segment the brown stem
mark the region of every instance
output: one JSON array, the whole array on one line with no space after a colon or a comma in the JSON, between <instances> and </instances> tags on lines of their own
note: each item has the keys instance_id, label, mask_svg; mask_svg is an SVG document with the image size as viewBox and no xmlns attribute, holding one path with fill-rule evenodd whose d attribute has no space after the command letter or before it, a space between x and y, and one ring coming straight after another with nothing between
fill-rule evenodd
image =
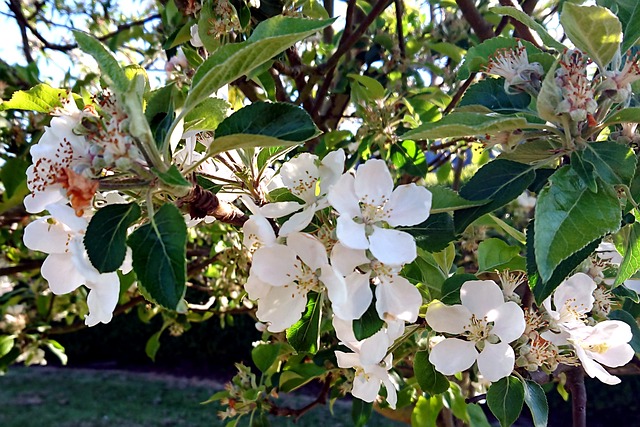
<instances>
[{"instance_id":1,"label":"brown stem","mask_svg":"<svg viewBox=\"0 0 640 427\"><path fill-rule=\"evenodd\" d=\"M22 12L21 4L19 0L11 0L7 3L9 8L14 14L15 19L20 29L21 36L23 47L23 52L26 59L28 63L33 63L34 61L31 51L27 33L27 28L30 28L29 24L26 18Z\"/></svg>"},{"instance_id":2,"label":"brown stem","mask_svg":"<svg viewBox=\"0 0 640 427\"><path fill-rule=\"evenodd\" d=\"M584 372L582 367L572 367L565 372L567 379L567 389L570 391L572 400L572 409L573 427L587 427L586 416L586 411L587 395L584 380Z\"/></svg>"},{"instance_id":3,"label":"brown stem","mask_svg":"<svg viewBox=\"0 0 640 427\"><path fill-rule=\"evenodd\" d=\"M456 3L460 9L465 19L470 25L478 37L482 40L486 40L495 36L495 34L490 23L486 21L477 8L473 0L456 0Z\"/></svg>"},{"instance_id":4,"label":"brown stem","mask_svg":"<svg viewBox=\"0 0 640 427\"><path fill-rule=\"evenodd\" d=\"M7 276L27 271L32 270L38 269L42 266L43 260L29 260L17 265L9 267L0 268L0 276Z\"/></svg>"},{"instance_id":5,"label":"brown stem","mask_svg":"<svg viewBox=\"0 0 640 427\"><path fill-rule=\"evenodd\" d=\"M521 38L530 42L537 47L541 48L538 42L533 35L529 28L524 24L516 19L510 18L510 22L514 27L516 31L516 36ZM516 8L512 0L498 0L502 6L506 6Z\"/></svg>"},{"instance_id":6,"label":"brown stem","mask_svg":"<svg viewBox=\"0 0 640 427\"><path fill-rule=\"evenodd\" d=\"M403 30L403 22L402 24L404 9L403 0L395 0L396 24L396 29L398 41L398 46L400 58L400 62L401 68L406 60L406 50L404 37ZM407 90L407 84L406 73L402 73L402 88L405 93Z\"/></svg>"},{"instance_id":7,"label":"brown stem","mask_svg":"<svg viewBox=\"0 0 640 427\"><path fill-rule=\"evenodd\" d=\"M331 375L328 374L324 382L323 387L316 399L303 407L298 409L295 408L272 406L269 412L274 415L278 416L293 417L297 420L307 412L317 406L326 404L327 399L331 383Z\"/></svg>"},{"instance_id":8,"label":"brown stem","mask_svg":"<svg viewBox=\"0 0 640 427\"><path fill-rule=\"evenodd\" d=\"M219 200L215 194L208 190L203 189L200 185L195 185L190 194L180 200L179 204L189 204L189 211L192 218L197 219L203 218L206 216L213 216L219 221L240 227L250 218L230 203Z\"/></svg>"}]
</instances>

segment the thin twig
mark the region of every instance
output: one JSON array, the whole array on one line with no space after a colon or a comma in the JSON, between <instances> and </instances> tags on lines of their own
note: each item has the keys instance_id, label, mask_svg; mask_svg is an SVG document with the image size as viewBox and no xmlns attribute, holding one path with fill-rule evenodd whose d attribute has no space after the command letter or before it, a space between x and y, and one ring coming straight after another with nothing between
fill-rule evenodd
<instances>
[{"instance_id":1,"label":"thin twig","mask_svg":"<svg viewBox=\"0 0 640 427\"><path fill-rule=\"evenodd\" d=\"M573 427L587 427L586 416L586 412L587 394L584 379L584 372L582 367L571 367L565 372L567 379L567 389L570 391L572 400L572 409Z\"/></svg>"}]
</instances>

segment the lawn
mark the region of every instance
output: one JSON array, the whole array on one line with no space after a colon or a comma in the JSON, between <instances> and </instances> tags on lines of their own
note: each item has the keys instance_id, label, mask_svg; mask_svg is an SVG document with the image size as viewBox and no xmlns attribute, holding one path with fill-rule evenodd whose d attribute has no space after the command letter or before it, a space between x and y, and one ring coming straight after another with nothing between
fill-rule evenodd
<instances>
[{"instance_id":1,"label":"lawn","mask_svg":"<svg viewBox=\"0 0 640 427\"><path fill-rule=\"evenodd\" d=\"M200 405L223 386L219 382L136 372L58 368L24 368L14 367L4 376L0 377L0 427L99 427L224 426L217 416L219 407L214 404ZM335 427L352 425L350 412L352 406L347 402L338 402L334 407L334 416L330 413L327 407L316 407L296 423L288 419L273 419L272 426L317 426L329 422ZM368 427L399 426L404 424L394 423L374 413ZM296 401L286 401L289 406L302 406L306 403L303 396Z\"/></svg>"}]
</instances>

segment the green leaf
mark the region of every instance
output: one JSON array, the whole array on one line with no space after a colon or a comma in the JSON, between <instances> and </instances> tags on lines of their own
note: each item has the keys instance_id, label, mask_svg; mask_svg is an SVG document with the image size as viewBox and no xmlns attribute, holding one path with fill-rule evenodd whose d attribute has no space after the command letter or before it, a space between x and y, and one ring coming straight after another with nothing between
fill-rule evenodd
<instances>
[{"instance_id":1,"label":"green leaf","mask_svg":"<svg viewBox=\"0 0 640 427\"><path fill-rule=\"evenodd\" d=\"M2 196L3 200L11 199L16 192L22 187L26 187L26 171L30 163L19 157L14 157L12 158L8 158L0 170L0 179L4 188L4 192Z\"/></svg>"},{"instance_id":2,"label":"green leaf","mask_svg":"<svg viewBox=\"0 0 640 427\"><path fill-rule=\"evenodd\" d=\"M439 414L444 406L442 394L428 398L420 395L411 415L411 427L437 427L436 422Z\"/></svg>"},{"instance_id":3,"label":"green leaf","mask_svg":"<svg viewBox=\"0 0 640 427\"><path fill-rule=\"evenodd\" d=\"M320 324L322 316L322 295L311 291L308 295L308 300L305 311L300 320L290 327L286 332L286 336L288 341L297 352L308 352L313 354L317 352L319 347L320 331Z\"/></svg>"},{"instance_id":4,"label":"green leaf","mask_svg":"<svg viewBox=\"0 0 640 427\"><path fill-rule=\"evenodd\" d=\"M94 58L97 62L102 73L102 77L109 80L109 84L116 94L122 95L128 90L130 82L123 69L119 64L112 52L102 43L90 35L80 31L74 30L72 31L80 49Z\"/></svg>"},{"instance_id":5,"label":"green leaf","mask_svg":"<svg viewBox=\"0 0 640 427\"><path fill-rule=\"evenodd\" d=\"M313 363L302 363L298 362L298 364L286 366L284 371L280 374L279 383L280 391L287 393L296 389L316 378L326 374L326 369Z\"/></svg>"},{"instance_id":6,"label":"green leaf","mask_svg":"<svg viewBox=\"0 0 640 427\"><path fill-rule=\"evenodd\" d=\"M630 289L625 286L618 286L612 289L612 294L621 299L628 299L632 301L637 304L640 303L640 295L636 292L634 290Z\"/></svg>"},{"instance_id":7,"label":"green leaf","mask_svg":"<svg viewBox=\"0 0 640 427\"><path fill-rule=\"evenodd\" d=\"M417 246L429 252L437 252L446 248L449 244L458 237L454 230L453 218L448 213L438 213L429 215L427 220L420 224L409 227L398 227L398 229L409 233L414 237Z\"/></svg>"},{"instance_id":8,"label":"green leaf","mask_svg":"<svg viewBox=\"0 0 640 427\"><path fill-rule=\"evenodd\" d=\"M590 162L584 161L582 156L576 152L572 152L570 157L571 161L570 166L576 173L580 178L584 184L588 187L590 191L597 192L596 174L594 170L594 165Z\"/></svg>"},{"instance_id":9,"label":"green leaf","mask_svg":"<svg viewBox=\"0 0 640 427\"><path fill-rule=\"evenodd\" d=\"M610 312L608 316L610 320L618 320L627 323L630 327L633 335L632 339L629 343L633 349L636 353L640 353L640 329L637 324L635 318L631 314L626 311L622 310L615 310Z\"/></svg>"},{"instance_id":10,"label":"green leaf","mask_svg":"<svg viewBox=\"0 0 640 427\"><path fill-rule=\"evenodd\" d=\"M511 114L522 111L526 111L531 101L531 96L524 92L513 95L507 94L504 88L504 79L487 78L472 85L464 94L458 105L460 107L468 105L481 105L486 107L493 111L503 114Z\"/></svg>"},{"instance_id":11,"label":"green leaf","mask_svg":"<svg viewBox=\"0 0 640 427\"><path fill-rule=\"evenodd\" d=\"M214 131L226 117L227 111L230 108L228 102L223 99L213 98L208 98L193 109L190 113L185 116L184 128L184 132L193 130L202 131Z\"/></svg>"},{"instance_id":12,"label":"green leaf","mask_svg":"<svg viewBox=\"0 0 640 427\"><path fill-rule=\"evenodd\" d=\"M153 171L163 183L173 187L192 187L191 183L185 179L175 165L171 165L166 172L162 172L154 168L152 168Z\"/></svg>"},{"instance_id":13,"label":"green leaf","mask_svg":"<svg viewBox=\"0 0 640 427\"><path fill-rule=\"evenodd\" d=\"M622 53L626 52L635 45L640 37L640 4L635 0L598 0L596 4L606 7L614 12L621 22L623 29L623 43L621 47L621 51Z\"/></svg>"},{"instance_id":14,"label":"green leaf","mask_svg":"<svg viewBox=\"0 0 640 427\"><path fill-rule=\"evenodd\" d=\"M574 170L568 167L562 167L550 179L551 185L540 192L535 211L535 258L538 270L543 281L549 281L561 262L582 249L590 243L606 234L617 231L622 219L620 206L617 195L614 189L598 180L598 193L591 192Z\"/></svg>"},{"instance_id":15,"label":"green leaf","mask_svg":"<svg viewBox=\"0 0 640 427\"><path fill-rule=\"evenodd\" d=\"M385 89L380 82L370 77L352 73L346 76L354 81L354 85L358 85L362 87L363 91L367 96L367 100L373 100L380 99L384 98L385 94Z\"/></svg>"},{"instance_id":16,"label":"green leaf","mask_svg":"<svg viewBox=\"0 0 640 427\"><path fill-rule=\"evenodd\" d=\"M11 351L14 346L14 344L15 340L13 336L9 335L3 335L5 336L0 336L0 358L6 355Z\"/></svg>"},{"instance_id":17,"label":"green leaf","mask_svg":"<svg viewBox=\"0 0 640 427\"><path fill-rule=\"evenodd\" d=\"M533 182L535 175L533 168L529 165L501 159L495 159L482 167L477 172L460 190L460 196L468 200L476 201L485 200L491 201L480 206L454 211L455 232L463 232L474 220L503 206L515 199Z\"/></svg>"},{"instance_id":18,"label":"green leaf","mask_svg":"<svg viewBox=\"0 0 640 427\"><path fill-rule=\"evenodd\" d=\"M614 287L621 285L625 281L632 277L640 268L640 222L635 222L629 225L629 233L625 249L623 260L620 265L614 284Z\"/></svg>"},{"instance_id":19,"label":"green leaf","mask_svg":"<svg viewBox=\"0 0 640 427\"><path fill-rule=\"evenodd\" d=\"M472 280L477 280L477 276L470 274L454 274L446 279L442 285L441 292L440 301L446 305L450 305L461 304L460 291L462 285L466 282Z\"/></svg>"},{"instance_id":20,"label":"green leaf","mask_svg":"<svg viewBox=\"0 0 640 427\"><path fill-rule=\"evenodd\" d=\"M420 146L411 140L406 140L392 145L390 153L393 164L400 173L404 173L415 176L422 177L426 176L428 170L428 166L424 152Z\"/></svg>"},{"instance_id":21,"label":"green leaf","mask_svg":"<svg viewBox=\"0 0 640 427\"><path fill-rule=\"evenodd\" d=\"M563 5L560 21L567 35L576 47L584 52L600 66L601 70L605 69L618 51L622 38L622 26L617 17L608 9L597 6L580 6L568 2Z\"/></svg>"},{"instance_id":22,"label":"green leaf","mask_svg":"<svg viewBox=\"0 0 640 427\"><path fill-rule=\"evenodd\" d=\"M640 107L630 107L620 110L616 111L612 114L607 117L603 124L609 126L622 123L640 123Z\"/></svg>"},{"instance_id":23,"label":"green leaf","mask_svg":"<svg viewBox=\"0 0 640 427\"><path fill-rule=\"evenodd\" d=\"M0 102L0 111L13 110L11 109L22 110L29 110L44 113L50 113L56 108L62 106L62 100L67 98L69 94L67 90L53 88L46 84L41 83L26 91L15 91L9 101L4 101Z\"/></svg>"},{"instance_id":24,"label":"green leaf","mask_svg":"<svg viewBox=\"0 0 640 427\"><path fill-rule=\"evenodd\" d=\"M535 233L535 226L534 222L530 222L527 231L527 254L526 258L527 264L527 274L530 287L534 295L537 304L541 305L544 300L551 295L560 283L579 265L599 246L601 239L599 238L589 244L563 261L556 267L552 276L549 280L545 281L541 280L537 268L534 251Z\"/></svg>"},{"instance_id":25,"label":"green leaf","mask_svg":"<svg viewBox=\"0 0 640 427\"><path fill-rule=\"evenodd\" d=\"M254 348L251 352L252 361L261 372L264 373L271 367L276 360L282 347L282 343L269 343L267 344L261 344Z\"/></svg>"},{"instance_id":26,"label":"green leaf","mask_svg":"<svg viewBox=\"0 0 640 427\"><path fill-rule=\"evenodd\" d=\"M547 32L543 25L534 20L531 16L520 10L515 7L503 6L489 8L490 11L500 15L504 15L509 16L524 24L538 34L545 45L551 48L558 50L559 52L563 52L566 47Z\"/></svg>"},{"instance_id":27,"label":"green leaf","mask_svg":"<svg viewBox=\"0 0 640 427\"><path fill-rule=\"evenodd\" d=\"M353 422L355 427L364 427L370 418L372 414L373 408L373 402L365 402L360 399L354 397L352 401L352 411L351 413Z\"/></svg>"},{"instance_id":28,"label":"green leaf","mask_svg":"<svg viewBox=\"0 0 640 427\"><path fill-rule=\"evenodd\" d=\"M448 212L466 208L480 206L489 202L489 200L467 200L459 195L453 190L447 187L441 186L426 187L432 194L432 204L430 212L432 215L437 213Z\"/></svg>"},{"instance_id":29,"label":"green leaf","mask_svg":"<svg viewBox=\"0 0 640 427\"><path fill-rule=\"evenodd\" d=\"M100 273L115 272L123 263L126 253L126 237L128 227L141 216L141 210L137 203L115 204L105 206L96 212L89 222L84 239L84 243L91 263Z\"/></svg>"},{"instance_id":30,"label":"green leaf","mask_svg":"<svg viewBox=\"0 0 640 427\"><path fill-rule=\"evenodd\" d=\"M145 352L148 357L155 362L156 355L161 346L160 339L164 331L164 330L172 323L166 320L160 330L153 334L147 341L145 348Z\"/></svg>"},{"instance_id":31,"label":"green leaf","mask_svg":"<svg viewBox=\"0 0 640 427\"><path fill-rule=\"evenodd\" d=\"M548 415L549 409L545 393L541 386L530 380L524 380L524 401L531 411L534 427L546 427L548 422Z\"/></svg>"},{"instance_id":32,"label":"green leaf","mask_svg":"<svg viewBox=\"0 0 640 427\"><path fill-rule=\"evenodd\" d=\"M515 270L526 271L526 266L524 258L519 255L520 247L511 246L502 240L497 238L489 238L480 243L477 250L478 264L478 273L485 272L489 272L502 271L508 269L513 271Z\"/></svg>"},{"instance_id":33,"label":"green leaf","mask_svg":"<svg viewBox=\"0 0 640 427\"><path fill-rule=\"evenodd\" d=\"M420 351L415 354L413 368L416 379L422 391L433 395L442 393L449 389L449 381L444 375L437 371L436 371L434 366L429 360L429 353L426 351Z\"/></svg>"},{"instance_id":34,"label":"green leaf","mask_svg":"<svg viewBox=\"0 0 640 427\"><path fill-rule=\"evenodd\" d=\"M515 377L510 376L493 383L490 387L487 393L487 403L492 413L499 421L502 427L507 427L512 425L518 418L522 409L524 401L524 387L521 381Z\"/></svg>"},{"instance_id":35,"label":"green leaf","mask_svg":"<svg viewBox=\"0 0 640 427\"><path fill-rule=\"evenodd\" d=\"M498 50L505 49L517 49L519 41L525 48L528 55L542 52L531 43L524 40L507 37L493 37L469 49L461 66L457 76L459 80L463 80L469 78L472 72L480 71L488 65L490 57L494 55Z\"/></svg>"},{"instance_id":36,"label":"green leaf","mask_svg":"<svg viewBox=\"0 0 640 427\"><path fill-rule=\"evenodd\" d=\"M612 185L623 185L629 187L636 171L636 163L637 159L635 155L634 150L624 145L611 142L599 142L587 144L584 150L580 153L583 160L591 163L598 176L606 183Z\"/></svg>"},{"instance_id":37,"label":"green leaf","mask_svg":"<svg viewBox=\"0 0 640 427\"><path fill-rule=\"evenodd\" d=\"M563 98L562 91L558 86L555 79L555 73L559 59L551 67L543 80L539 95L536 100L536 108L540 118L550 122L557 122L561 116L555 112Z\"/></svg>"},{"instance_id":38,"label":"green leaf","mask_svg":"<svg viewBox=\"0 0 640 427\"><path fill-rule=\"evenodd\" d=\"M481 223L488 226L500 229L516 240L524 245L526 241L526 237L523 233L493 214L485 214L481 219L476 222Z\"/></svg>"},{"instance_id":39,"label":"green leaf","mask_svg":"<svg viewBox=\"0 0 640 427\"><path fill-rule=\"evenodd\" d=\"M380 330L384 326L384 322L379 316L375 306L376 301L375 292L373 299L367 310L360 319L354 320L352 325L355 338L360 341L370 337Z\"/></svg>"},{"instance_id":40,"label":"green leaf","mask_svg":"<svg viewBox=\"0 0 640 427\"><path fill-rule=\"evenodd\" d=\"M501 153L498 158L508 160L515 161L521 163L531 164L550 159L553 157L557 157L555 148L548 139L541 140L528 141L522 144L517 145L513 151Z\"/></svg>"},{"instance_id":41,"label":"green leaf","mask_svg":"<svg viewBox=\"0 0 640 427\"><path fill-rule=\"evenodd\" d=\"M177 308L185 293L186 271L186 246L187 228L183 217L179 210L172 204L165 204L154 215L150 222L140 227L129 236L128 243L133 253L133 268L139 280L139 285L152 301L168 309L173 310Z\"/></svg>"},{"instance_id":42,"label":"green leaf","mask_svg":"<svg viewBox=\"0 0 640 427\"><path fill-rule=\"evenodd\" d=\"M481 113L467 112L454 112L444 117L437 122L431 122L425 123L414 129L403 134L400 139L412 139L416 140L471 136L478 135L494 134L499 132L520 129L526 127L527 123L526 119L512 116L490 115Z\"/></svg>"},{"instance_id":43,"label":"green leaf","mask_svg":"<svg viewBox=\"0 0 640 427\"><path fill-rule=\"evenodd\" d=\"M324 20L320 21L280 16L276 16L260 23L247 41L239 43L228 44L216 50L198 69L193 78L193 84L185 102L185 111L189 111L204 100L221 87L249 73L256 68L301 40L332 24L335 19Z\"/></svg>"}]
</instances>

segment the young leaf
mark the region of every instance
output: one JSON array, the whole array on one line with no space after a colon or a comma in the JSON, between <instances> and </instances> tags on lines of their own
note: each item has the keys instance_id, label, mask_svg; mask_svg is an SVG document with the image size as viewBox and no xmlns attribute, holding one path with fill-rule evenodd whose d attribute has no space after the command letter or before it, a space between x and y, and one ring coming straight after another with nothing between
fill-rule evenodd
<instances>
[{"instance_id":1,"label":"young leaf","mask_svg":"<svg viewBox=\"0 0 640 427\"><path fill-rule=\"evenodd\" d=\"M566 47L549 34L544 27L530 16L515 7L505 6L490 7L490 11L500 15L504 15L509 16L519 21L536 32L547 46L562 52Z\"/></svg>"},{"instance_id":2,"label":"young leaf","mask_svg":"<svg viewBox=\"0 0 640 427\"><path fill-rule=\"evenodd\" d=\"M258 369L263 373L267 371L276 360L282 346L282 343L269 343L267 344L261 344L254 348L251 352L252 360Z\"/></svg>"},{"instance_id":3,"label":"young leaf","mask_svg":"<svg viewBox=\"0 0 640 427\"><path fill-rule=\"evenodd\" d=\"M610 10L597 6L580 6L569 2L563 5L560 21L567 35L576 47L584 52L599 65L601 70L605 69L619 49L622 38L622 29L620 21Z\"/></svg>"},{"instance_id":4,"label":"young leaf","mask_svg":"<svg viewBox=\"0 0 640 427\"><path fill-rule=\"evenodd\" d=\"M139 280L139 285L145 294L158 304L170 310L175 310L183 297L186 289L186 246L187 228L183 217L179 210L172 204L165 204L154 215L150 222L140 227L131 234L128 239L128 245L132 248L133 256L133 267Z\"/></svg>"},{"instance_id":5,"label":"young leaf","mask_svg":"<svg viewBox=\"0 0 640 427\"><path fill-rule=\"evenodd\" d=\"M511 376L502 379L492 384L487 393L487 403L491 411L499 421L502 427L507 427L512 425L518 418L522 409L524 401L524 387L521 381L515 377Z\"/></svg>"},{"instance_id":6,"label":"young leaf","mask_svg":"<svg viewBox=\"0 0 640 427\"><path fill-rule=\"evenodd\" d=\"M538 270L543 281L548 282L561 262L582 249L590 243L606 234L618 231L622 218L621 211L617 195L614 189L598 180L598 193L591 192L574 170L569 167L562 167L550 179L551 185L540 192L535 212L535 258Z\"/></svg>"},{"instance_id":7,"label":"young leaf","mask_svg":"<svg viewBox=\"0 0 640 427\"><path fill-rule=\"evenodd\" d=\"M454 112L444 117L437 122L431 122L425 123L414 129L403 134L400 139L412 139L416 140L471 136L478 135L494 134L501 131L506 131L520 129L526 127L527 123L526 119L518 117L495 115L489 115L481 113L467 112Z\"/></svg>"},{"instance_id":8,"label":"young leaf","mask_svg":"<svg viewBox=\"0 0 640 427\"><path fill-rule=\"evenodd\" d=\"M185 179L175 165L171 165L171 166L166 172L162 172L152 167L153 172L158 176L162 182L170 186L179 187L191 187L191 183Z\"/></svg>"},{"instance_id":9,"label":"young leaf","mask_svg":"<svg viewBox=\"0 0 640 427\"><path fill-rule=\"evenodd\" d=\"M196 130L200 131L207 130L215 130L226 117L227 111L230 108L228 102L222 99L214 98L207 98L202 103L197 106L185 117L184 132L192 130Z\"/></svg>"},{"instance_id":10,"label":"young leaf","mask_svg":"<svg viewBox=\"0 0 640 427\"><path fill-rule=\"evenodd\" d=\"M429 353L426 351L418 351L414 357L414 373L419 386L423 391L433 395L442 393L449 389L449 382L445 376L436 370L429 360Z\"/></svg>"},{"instance_id":11,"label":"young leaf","mask_svg":"<svg viewBox=\"0 0 640 427\"><path fill-rule=\"evenodd\" d=\"M285 50L297 42L332 24L334 19L320 21L280 16L276 16L260 23L246 42L228 44L216 50L198 69L193 78L193 84L185 102L185 111L189 111L222 86L233 81L246 74Z\"/></svg>"},{"instance_id":12,"label":"young leaf","mask_svg":"<svg viewBox=\"0 0 640 427\"><path fill-rule=\"evenodd\" d=\"M62 100L68 96L68 92L64 89L59 89L53 88L46 84L41 83L26 91L15 91L9 101L4 101L0 102L0 111L13 110L11 109L22 110L29 110L44 113L50 113L56 108L62 106Z\"/></svg>"},{"instance_id":13,"label":"young leaf","mask_svg":"<svg viewBox=\"0 0 640 427\"><path fill-rule=\"evenodd\" d=\"M92 56L97 62L103 75L102 77L108 79L116 94L123 95L129 87L130 82L122 68L110 50L102 43L90 35L81 31L72 31L80 49L84 52Z\"/></svg>"},{"instance_id":14,"label":"young leaf","mask_svg":"<svg viewBox=\"0 0 640 427\"><path fill-rule=\"evenodd\" d=\"M602 123L608 126L623 123L636 123L640 122L640 107L629 107L615 112L606 118L606 120Z\"/></svg>"},{"instance_id":15,"label":"young leaf","mask_svg":"<svg viewBox=\"0 0 640 427\"><path fill-rule=\"evenodd\" d=\"M315 292L309 292L306 309L301 319L289 328L286 332L286 336L288 341L297 352L303 352L316 353L319 347L319 337L322 308L322 295Z\"/></svg>"},{"instance_id":16,"label":"young leaf","mask_svg":"<svg viewBox=\"0 0 640 427\"><path fill-rule=\"evenodd\" d=\"M485 272L503 271L504 269L525 271L526 267L524 258L519 255L520 247L511 246L502 240L497 238L491 238L485 240L479 244L477 252L478 260L478 273Z\"/></svg>"},{"instance_id":17,"label":"young leaf","mask_svg":"<svg viewBox=\"0 0 640 427\"><path fill-rule=\"evenodd\" d=\"M536 107L540 118L550 122L557 122L560 116L555 112L562 99L562 92L555 80L555 73L558 63L559 62L555 62L547 73L542 83L541 89L536 101Z\"/></svg>"},{"instance_id":18,"label":"young leaf","mask_svg":"<svg viewBox=\"0 0 640 427\"><path fill-rule=\"evenodd\" d=\"M629 226L630 228L623 259L614 282L614 287L620 285L627 280L640 269L640 223L635 222Z\"/></svg>"},{"instance_id":19,"label":"young leaf","mask_svg":"<svg viewBox=\"0 0 640 427\"><path fill-rule=\"evenodd\" d=\"M444 407L443 396L441 395L436 395L429 398L420 395L411 415L411 427L437 427L436 421L440 412Z\"/></svg>"},{"instance_id":20,"label":"young leaf","mask_svg":"<svg viewBox=\"0 0 640 427\"><path fill-rule=\"evenodd\" d=\"M531 412L534 424L534 427L546 427L548 422L548 413L549 411L548 404L545 393L541 386L530 380L525 380L524 385L524 399Z\"/></svg>"},{"instance_id":21,"label":"young leaf","mask_svg":"<svg viewBox=\"0 0 640 427\"><path fill-rule=\"evenodd\" d=\"M97 211L89 223L83 240L91 263L100 273L115 272L123 263L126 253L126 238L127 228L140 217L141 211L137 203L115 204L105 206Z\"/></svg>"},{"instance_id":22,"label":"young leaf","mask_svg":"<svg viewBox=\"0 0 640 427\"><path fill-rule=\"evenodd\" d=\"M468 200L476 201L485 200L491 201L480 206L454 211L454 218L455 230L459 233L465 230L474 220L503 206L518 197L533 181L535 177L535 172L531 166L524 164L502 159L496 159L483 166L460 190L460 196Z\"/></svg>"}]
</instances>

